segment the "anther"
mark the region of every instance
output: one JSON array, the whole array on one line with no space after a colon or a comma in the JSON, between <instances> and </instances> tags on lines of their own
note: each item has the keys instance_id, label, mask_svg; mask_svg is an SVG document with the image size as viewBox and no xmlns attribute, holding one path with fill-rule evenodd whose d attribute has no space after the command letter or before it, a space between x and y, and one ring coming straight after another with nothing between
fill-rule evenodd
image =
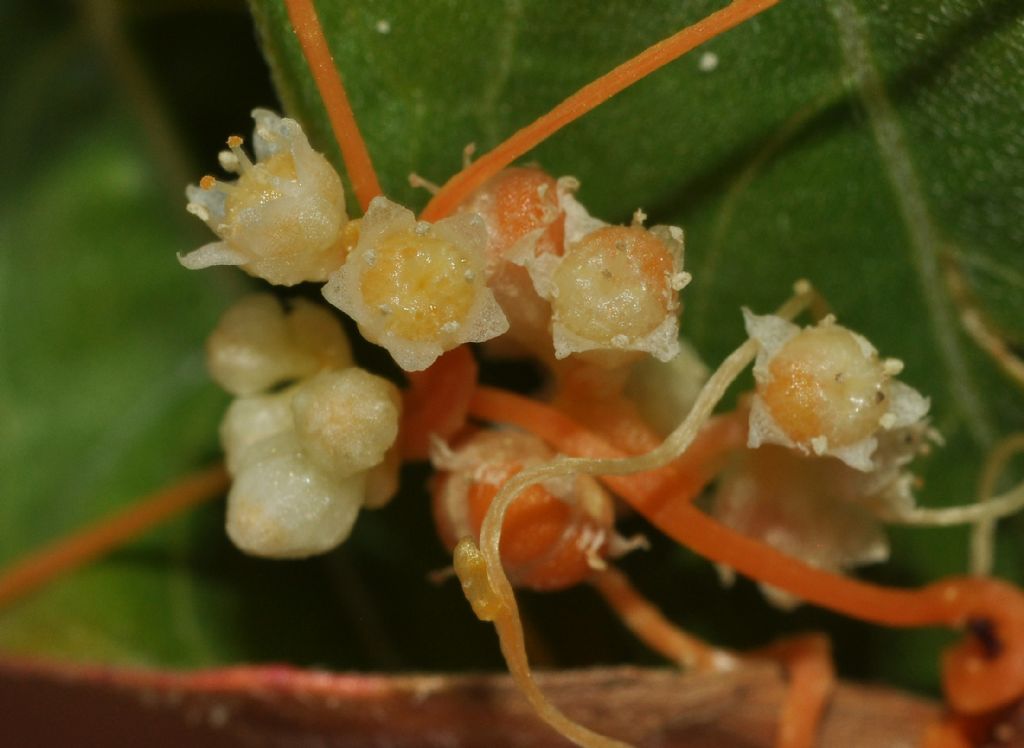
<instances>
[{"instance_id":1,"label":"anther","mask_svg":"<svg viewBox=\"0 0 1024 748\"><path fill-rule=\"evenodd\" d=\"M806 279L798 279L793 285L793 293L795 296L802 297L810 295L813 291L813 288L810 282Z\"/></svg>"}]
</instances>

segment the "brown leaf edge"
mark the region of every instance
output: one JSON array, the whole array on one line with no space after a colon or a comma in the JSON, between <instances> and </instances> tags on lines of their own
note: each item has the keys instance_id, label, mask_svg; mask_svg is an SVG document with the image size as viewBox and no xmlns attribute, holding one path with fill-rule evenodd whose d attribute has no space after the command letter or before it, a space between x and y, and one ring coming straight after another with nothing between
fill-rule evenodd
<instances>
[{"instance_id":1,"label":"brown leaf edge","mask_svg":"<svg viewBox=\"0 0 1024 748\"><path fill-rule=\"evenodd\" d=\"M564 746L568 743L537 720L507 675L407 675L339 674L276 666L239 667L181 673L3 658L0 662L0 719L4 745L133 747L338 746L352 748ZM767 663L751 663L726 674L694 674L632 667L541 673L536 677L544 691L572 717L594 729L641 746L684 746L688 748L771 747L774 742L778 714L786 686L779 668ZM887 688L841 684L829 708L821 732L821 746L911 746L919 744L923 728L941 713L935 703Z\"/></svg>"}]
</instances>

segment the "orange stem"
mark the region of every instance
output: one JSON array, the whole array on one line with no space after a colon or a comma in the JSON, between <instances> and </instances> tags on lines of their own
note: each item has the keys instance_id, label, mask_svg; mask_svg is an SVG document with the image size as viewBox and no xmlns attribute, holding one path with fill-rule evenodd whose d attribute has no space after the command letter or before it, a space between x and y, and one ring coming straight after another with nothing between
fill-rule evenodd
<instances>
[{"instance_id":1,"label":"orange stem","mask_svg":"<svg viewBox=\"0 0 1024 748\"><path fill-rule=\"evenodd\" d=\"M648 48L636 56L579 90L549 112L515 133L507 140L451 178L431 200L422 213L422 219L433 221L452 213L466 198L489 179L559 130L643 78L693 49L775 5L780 0L735 0L726 7Z\"/></svg>"},{"instance_id":2,"label":"orange stem","mask_svg":"<svg viewBox=\"0 0 1024 748\"><path fill-rule=\"evenodd\" d=\"M745 444L745 426L737 423L746 413L742 412L713 417L704 426L689 449L670 464L656 470L633 474L626 478L632 488L632 498L636 501L635 508L646 516L656 512L667 502L683 502L695 500L717 473L726 452L739 448ZM513 424L533 433L568 454L593 457L614 458L627 455L628 451L615 447L581 426L570 417L551 407L518 395L495 388L478 387L469 403L469 414L481 419ZM606 483L620 479L608 477Z\"/></svg>"},{"instance_id":3,"label":"orange stem","mask_svg":"<svg viewBox=\"0 0 1024 748\"><path fill-rule=\"evenodd\" d=\"M897 589L874 585L813 567L724 526L694 507L688 492L671 501L651 504L651 480L663 475L664 469L637 475L603 477L603 481L658 528L683 545L710 560L730 566L742 574L787 591L808 602L862 620L890 626L910 627L939 625L970 628L974 633L944 653L942 665L944 688L951 707L965 714L978 715L1012 704L1024 694L1024 596L1018 588L998 580L979 577L950 577L919 589ZM544 439L563 452L591 458L621 457L627 454L550 407L498 390L479 387L470 404L471 415L518 426ZM689 451L672 464L677 467Z\"/></svg>"},{"instance_id":4,"label":"orange stem","mask_svg":"<svg viewBox=\"0 0 1024 748\"><path fill-rule=\"evenodd\" d=\"M332 57L312 0L285 0L288 16L300 43L304 55L322 99L357 199L364 213L373 198L383 194L370 156L354 115L339 72Z\"/></svg>"},{"instance_id":5,"label":"orange stem","mask_svg":"<svg viewBox=\"0 0 1024 748\"><path fill-rule=\"evenodd\" d=\"M710 418L702 427L695 441L683 455L659 470L641 474L651 484L644 490L646 511L657 511L665 501L693 501L724 467L730 455L746 446L749 409L744 405L735 410ZM553 408L572 419L582 427L596 433L625 453L639 454L653 450L661 444L663 437L650 428L632 402L623 396L607 396L600 402L563 393L550 404Z\"/></svg>"},{"instance_id":6,"label":"orange stem","mask_svg":"<svg viewBox=\"0 0 1024 748\"><path fill-rule=\"evenodd\" d=\"M864 620L895 626L916 626L949 623L958 617L951 614L950 606L932 589L904 590L877 586L813 567L726 527L693 506L689 501L689 486L682 500L653 502L651 475L661 471L652 471L638 476L608 476L601 479L657 527L678 542L710 560L727 565L744 575L783 589L809 602ZM568 454L597 458L624 457L625 453L553 409L514 394L480 387L470 403L470 413L478 417L516 425L542 438Z\"/></svg>"},{"instance_id":7,"label":"orange stem","mask_svg":"<svg viewBox=\"0 0 1024 748\"><path fill-rule=\"evenodd\" d=\"M223 465L219 465L189 476L175 484L139 500L120 512L57 541L22 559L0 573L0 608L6 606L59 576L80 567L135 538L154 526L199 504L222 495L229 486L230 480Z\"/></svg>"},{"instance_id":8,"label":"orange stem","mask_svg":"<svg viewBox=\"0 0 1024 748\"><path fill-rule=\"evenodd\" d=\"M758 652L753 655L780 661L786 669L789 684L782 708L775 748L811 748L818 744L818 735L823 716L835 687L835 676L828 639L821 634L811 634L778 642Z\"/></svg>"},{"instance_id":9,"label":"orange stem","mask_svg":"<svg viewBox=\"0 0 1024 748\"><path fill-rule=\"evenodd\" d=\"M478 367L469 346L463 345L444 353L426 370L408 373L410 387L403 394L403 413L399 438L400 450L403 460L425 460L429 458L432 435L449 441L466 426L469 399L477 383Z\"/></svg>"},{"instance_id":10,"label":"orange stem","mask_svg":"<svg viewBox=\"0 0 1024 748\"><path fill-rule=\"evenodd\" d=\"M680 666L702 672L713 671L723 662L734 666L737 661L732 654L712 646L682 630L666 618L657 607L645 598L632 584L627 576L613 567L595 574L588 580L600 594L625 626L650 648Z\"/></svg>"}]
</instances>

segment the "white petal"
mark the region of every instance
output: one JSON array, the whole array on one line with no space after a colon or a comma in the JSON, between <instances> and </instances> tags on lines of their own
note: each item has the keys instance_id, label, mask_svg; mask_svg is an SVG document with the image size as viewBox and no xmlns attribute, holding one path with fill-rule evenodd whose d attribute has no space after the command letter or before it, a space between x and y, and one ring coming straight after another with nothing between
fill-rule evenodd
<instances>
[{"instance_id":1,"label":"white petal","mask_svg":"<svg viewBox=\"0 0 1024 748\"><path fill-rule=\"evenodd\" d=\"M775 315L756 315L744 307L742 311L746 330L749 337L757 341L760 347L754 369L755 378L762 372L768 360L789 340L800 332L799 327Z\"/></svg>"},{"instance_id":2,"label":"white petal","mask_svg":"<svg viewBox=\"0 0 1024 748\"><path fill-rule=\"evenodd\" d=\"M898 428L912 425L924 418L930 408L930 400L920 394L917 390L902 382L893 379L889 384L890 400L889 413L895 416L891 428Z\"/></svg>"},{"instance_id":3,"label":"white petal","mask_svg":"<svg viewBox=\"0 0 1024 748\"><path fill-rule=\"evenodd\" d=\"M188 269L195 270L216 266L236 266L244 264L249 259L244 255L233 249L225 242L211 242L185 255L179 253L177 257L181 265Z\"/></svg>"}]
</instances>

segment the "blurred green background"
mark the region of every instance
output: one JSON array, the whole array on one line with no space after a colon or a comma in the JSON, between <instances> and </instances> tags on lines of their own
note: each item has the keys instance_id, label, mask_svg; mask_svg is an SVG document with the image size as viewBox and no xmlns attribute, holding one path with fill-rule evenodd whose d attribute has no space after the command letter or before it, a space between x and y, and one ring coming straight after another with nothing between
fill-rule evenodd
<instances>
[{"instance_id":1,"label":"blurred green background","mask_svg":"<svg viewBox=\"0 0 1024 748\"><path fill-rule=\"evenodd\" d=\"M983 457L1000 437L1022 428L1023 393L962 335L942 268L951 265L964 275L977 302L1012 345L1024 344L1024 5L992 0L785 0L781 6L658 73L546 143L532 157L553 173L579 176L582 201L606 220L623 221L638 207L687 231L687 266L696 279L686 292L683 330L712 365L742 339L740 304L764 312L777 304L797 277L810 277L846 323L907 364L905 379L933 398L934 421L948 445L920 466L923 504L970 500ZM216 426L228 399L206 380L202 363L202 339L232 299L257 284L230 268L187 273L174 257L208 240L205 227L184 212L183 185L216 168L215 155L228 133L249 133L251 108L278 105L245 3L223 0L3 3L0 240L0 564L217 458ZM52 658L175 667L271 661L349 669L460 670L501 667L491 629L475 621L453 581L436 587L425 576L448 562L431 529L422 466L405 470L403 494L387 509L362 516L349 543L330 556L300 563L245 559L224 538L220 503L198 510L0 614L1 650ZM709 0L605 3L358 0L318 4L386 191L416 208L426 200L405 182L410 171L440 182L459 168L463 145L491 146L603 71L723 3ZM655 546L622 564L675 621L717 642L747 648L788 632L819 628L832 633L842 674L936 692L937 650L948 634L884 631L811 609L785 615L768 607L748 582L723 592L710 565L648 532ZM589 590L522 596L537 662L547 668L658 660L628 636ZM277 0L253 0L282 96L320 147L337 156L317 100ZM894 531L893 561L863 575L888 583L913 584L965 569L964 531ZM1021 581L1020 519L1001 527L997 572ZM486 378L519 387L533 380L527 368L490 366ZM363 362L392 373L378 352L366 349Z\"/></svg>"}]
</instances>

